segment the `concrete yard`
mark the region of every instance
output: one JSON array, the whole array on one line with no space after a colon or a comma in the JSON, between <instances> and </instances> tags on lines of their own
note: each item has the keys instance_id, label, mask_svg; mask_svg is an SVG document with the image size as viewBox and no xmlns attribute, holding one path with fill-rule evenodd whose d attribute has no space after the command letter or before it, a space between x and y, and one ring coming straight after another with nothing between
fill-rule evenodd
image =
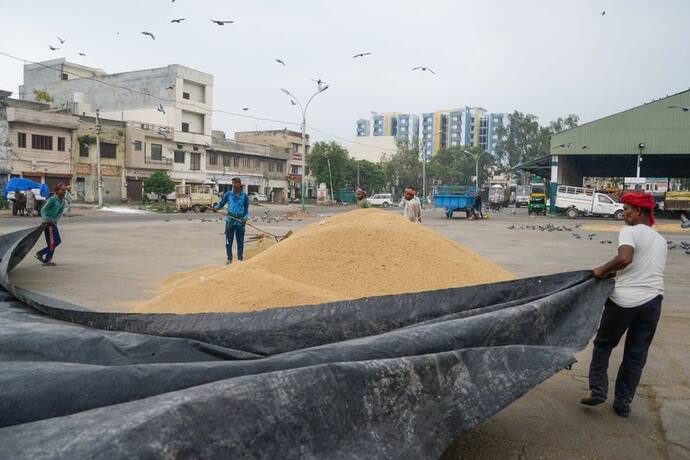
<instances>
[{"instance_id":1,"label":"concrete yard","mask_svg":"<svg viewBox=\"0 0 690 460\"><path fill-rule=\"evenodd\" d=\"M444 459L476 458L483 459L533 458L671 459L690 458L690 272L690 256L679 248L670 251L666 271L666 291L662 316L630 417L624 420L615 415L609 403L593 408L584 408L577 401L587 393L587 375L591 346L578 355L579 362L570 371L564 370L473 430L460 436L446 451ZM27 258L12 273L17 285L100 311L126 311L129 302L151 298L162 279L175 273L224 262L223 225L214 214L121 214L74 210L78 215L64 219L60 228L63 239L55 258L60 267L42 267L32 258ZM430 210L424 214L424 224L488 257L520 277L591 268L609 259L615 253L617 234L600 232L589 241L584 230L582 239L575 239L569 231L542 231L519 228L523 225L573 225L578 222L600 223L595 219L577 221L547 217L528 218L524 209L513 215L507 210L484 221L446 220L442 211ZM0 232L5 233L39 223L38 219L1 215ZM324 217L317 217L298 221L285 221L262 226L275 234L295 230ZM622 356L622 345L614 353L610 366L611 396L616 372ZM690 240L690 232L663 235L672 241ZM313 208L323 216L352 208ZM274 213L285 212L286 206L266 206ZM262 214L263 209L252 207L253 214ZM614 244L601 244L599 240L612 240Z\"/></svg>"}]
</instances>

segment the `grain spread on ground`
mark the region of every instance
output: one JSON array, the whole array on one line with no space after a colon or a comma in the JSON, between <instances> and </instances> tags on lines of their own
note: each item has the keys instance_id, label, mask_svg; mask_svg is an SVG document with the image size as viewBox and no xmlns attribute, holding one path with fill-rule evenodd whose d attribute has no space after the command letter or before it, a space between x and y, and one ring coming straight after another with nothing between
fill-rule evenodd
<instances>
[{"instance_id":1,"label":"grain spread on ground","mask_svg":"<svg viewBox=\"0 0 690 460\"><path fill-rule=\"evenodd\" d=\"M239 312L304 305L374 296L431 290L496 282L514 278L511 274L489 260L422 225L408 221L398 214L374 209L361 209L337 215L311 225L277 244L261 243L271 246L246 261L221 267L209 267L192 272L175 275L164 282L158 296L135 306L135 311L184 313L203 312Z\"/></svg>"}]
</instances>

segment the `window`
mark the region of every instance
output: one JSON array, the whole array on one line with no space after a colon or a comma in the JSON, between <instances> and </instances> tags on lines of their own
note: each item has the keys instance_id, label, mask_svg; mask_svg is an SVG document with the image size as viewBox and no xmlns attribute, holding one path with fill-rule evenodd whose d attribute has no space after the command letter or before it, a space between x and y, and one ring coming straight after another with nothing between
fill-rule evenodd
<instances>
[{"instance_id":1,"label":"window","mask_svg":"<svg viewBox=\"0 0 690 460\"><path fill-rule=\"evenodd\" d=\"M233 166L235 167L239 167L239 157L235 156L234 158L233 156Z\"/></svg>"},{"instance_id":2,"label":"window","mask_svg":"<svg viewBox=\"0 0 690 460\"><path fill-rule=\"evenodd\" d=\"M90 145L86 143L80 143L79 148L79 156L82 157L89 157L90 147Z\"/></svg>"},{"instance_id":3,"label":"window","mask_svg":"<svg viewBox=\"0 0 690 460\"><path fill-rule=\"evenodd\" d=\"M53 140L52 136L32 135L32 149L45 150L53 150L52 143L53 145Z\"/></svg>"},{"instance_id":4,"label":"window","mask_svg":"<svg viewBox=\"0 0 690 460\"><path fill-rule=\"evenodd\" d=\"M137 151L141 151L142 149L142 142L140 141L134 141L134 150Z\"/></svg>"},{"instance_id":5,"label":"window","mask_svg":"<svg viewBox=\"0 0 690 460\"><path fill-rule=\"evenodd\" d=\"M250 168L251 166L251 162L250 158L242 158L242 166L245 168Z\"/></svg>"},{"instance_id":6,"label":"window","mask_svg":"<svg viewBox=\"0 0 690 460\"><path fill-rule=\"evenodd\" d=\"M27 137L26 133L20 133L22 132L18 133L18 147L21 148L26 148L26 145Z\"/></svg>"},{"instance_id":7,"label":"window","mask_svg":"<svg viewBox=\"0 0 690 460\"><path fill-rule=\"evenodd\" d=\"M100 158L107 158L116 159L116 152L117 144L104 142L100 142Z\"/></svg>"},{"instance_id":8,"label":"window","mask_svg":"<svg viewBox=\"0 0 690 460\"><path fill-rule=\"evenodd\" d=\"M255 169L259 169L261 166L261 161L258 159L254 159L254 167Z\"/></svg>"},{"instance_id":9,"label":"window","mask_svg":"<svg viewBox=\"0 0 690 460\"><path fill-rule=\"evenodd\" d=\"M65 144L65 138L63 137L58 137L57 150L63 152L64 152L66 147Z\"/></svg>"},{"instance_id":10,"label":"window","mask_svg":"<svg viewBox=\"0 0 690 460\"><path fill-rule=\"evenodd\" d=\"M62 73L61 75L61 79L64 80L68 80L68 74L66 73Z\"/></svg>"},{"instance_id":11,"label":"window","mask_svg":"<svg viewBox=\"0 0 690 460\"><path fill-rule=\"evenodd\" d=\"M182 132L189 132L190 128L190 124L185 122L182 122L181 127Z\"/></svg>"},{"instance_id":12,"label":"window","mask_svg":"<svg viewBox=\"0 0 690 460\"><path fill-rule=\"evenodd\" d=\"M201 169L200 164L201 166L201 154L199 153L191 153L190 156L190 169L194 171L197 171Z\"/></svg>"},{"instance_id":13,"label":"window","mask_svg":"<svg viewBox=\"0 0 690 460\"><path fill-rule=\"evenodd\" d=\"M284 166L285 164L281 162L276 162L275 167L276 165L276 172L284 172Z\"/></svg>"},{"instance_id":14,"label":"window","mask_svg":"<svg viewBox=\"0 0 690 460\"><path fill-rule=\"evenodd\" d=\"M229 167L231 162L232 157L229 155L223 155L223 166L225 167Z\"/></svg>"},{"instance_id":15,"label":"window","mask_svg":"<svg viewBox=\"0 0 690 460\"><path fill-rule=\"evenodd\" d=\"M218 156L216 152L209 152L209 164L212 165L217 165L218 163Z\"/></svg>"},{"instance_id":16,"label":"window","mask_svg":"<svg viewBox=\"0 0 690 460\"><path fill-rule=\"evenodd\" d=\"M183 99L185 99L189 100L190 98L190 93L188 92L183 92Z\"/></svg>"},{"instance_id":17,"label":"window","mask_svg":"<svg viewBox=\"0 0 690 460\"><path fill-rule=\"evenodd\" d=\"M184 164L185 162L185 153L184 151L176 150L174 153L174 162L176 163L180 163Z\"/></svg>"},{"instance_id":18,"label":"window","mask_svg":"<svg viewBox=\"0 0 690 460\"><path fill-rule=\"evenodd\" d=\"M612 203L612 201L608 196L604 195L599 195L598 198L599 203L610 204Z\"/></svg>"},{"instance_id":19,"label":"window","mask_svg":"<svg viewBox=\"0 0 690 460\"><path fill-rule=\"evenodd\" d=\"M299 152L299 150L300 144L296 143L292 143L292 151L295 153Z\"/></svg>"},{"instance_id":20,"label":"window","mask_svg":"<svg viewBox=\"0 0 690 460\"><path fill-rule=\"evenodd\" d=\"M193 151L196 151L194 152L198 151L198 147L197 146L194 146L192 147Z\"/></svg>"},{"instance_id":21,"label":"window","mask_svg":"<svg viewBox=\"0 0 690 460\"><path fill-rule=\"evenodd\" d=\"M300 173L300 167L296 165L292 165L291 168L291 174L295 175L299 175Z\"/></svg>"},{"instance_id":22,"label":"window","mask_svg":"<svg viewBox=\"0 0 690 460\"><path fill-rule=\"evenodd\" d=\"M162 145L160 144L151 144L150 148L151 154L151 159L160 161L163 159L162 156Z\"/></svg>"}]
</instances>

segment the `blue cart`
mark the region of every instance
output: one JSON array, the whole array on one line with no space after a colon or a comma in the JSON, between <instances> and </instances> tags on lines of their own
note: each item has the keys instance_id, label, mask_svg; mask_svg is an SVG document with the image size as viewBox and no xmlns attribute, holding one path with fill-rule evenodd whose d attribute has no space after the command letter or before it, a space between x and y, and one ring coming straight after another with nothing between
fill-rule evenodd
<instances>
[{"instance_id":1,"label":"blue cart","mask_svg":"<svg viewBox=\"0 0 690 460\"><path fill-rule=\"evenodd\" d=\"M476 197L477 193L475 187L463 186L437 186L434 191L434 206L441 208L445 208L446 218L451 219L454 211L463 211L467 212L470 208L474 208L476 204Z\"/></svg>"}]
</instances>

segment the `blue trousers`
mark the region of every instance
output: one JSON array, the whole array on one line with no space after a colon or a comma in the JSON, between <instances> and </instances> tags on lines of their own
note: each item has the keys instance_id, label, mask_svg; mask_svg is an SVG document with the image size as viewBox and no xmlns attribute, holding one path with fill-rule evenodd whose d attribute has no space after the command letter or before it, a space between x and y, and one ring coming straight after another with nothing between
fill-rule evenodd
<instances>
[{"instance_id":1,"label":"blue trousers","mask_svg":"<svg viewBox=\"0 0 690 460\"><path fill-rule=\"evenodd\" d=\"M55 250L61 242L61 240L57 225L58 224L52 224L45 228L44 233L47 245L47 247L41 250L37 253L44 263L48 263L52 260Z\"/></svg>"},{"instance_id":2,"label":"blue trousers","mask_svg":"<svg viewBox=\"0 0 690 460\"><path fill-rule=\"evenodd\" d=\"M232 252L233 239L236 237L237 252L237 256L238 260L243 260L244 239L245 231L245 226L238 223L234 222L226 225L225 237L226 235L226 248L227 260L231 261L233 259Z\"/></svg>"},{"instance_id":3,"label":"blue trousers","mask_svg":"<svg viewBox=\"0 0 690 460\"><path fill-rule=\"evenodd\" d=\"M615 396L614 405L620 411L628 413L646 361L649 348L652 342L660 316L663 296L659 295L645 304L632 308L620 307L609 299L605 305L598 331L594 341L593 354L589 374L589 386L593 397L606 399L608 391L608 378L607 373L610 355L612 351L618 344L623 334L627 331L623 359L618 371L615 387Z\"/></svg>"}]
</instances>

